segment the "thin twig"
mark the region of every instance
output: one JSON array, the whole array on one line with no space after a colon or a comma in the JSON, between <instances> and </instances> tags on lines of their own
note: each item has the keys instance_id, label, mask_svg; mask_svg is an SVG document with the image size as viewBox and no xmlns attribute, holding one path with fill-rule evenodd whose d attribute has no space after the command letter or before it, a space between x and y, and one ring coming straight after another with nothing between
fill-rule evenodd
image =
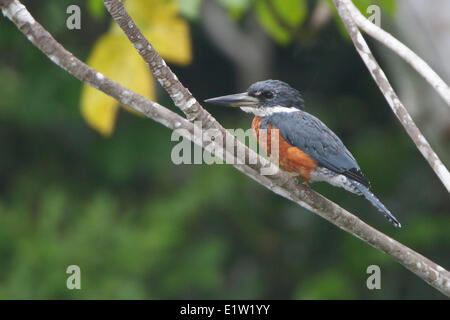
<instances>
[{"instance_id":1,"label":"thin twig","mask_svg":"<svg viewBox=\"0 0 450 320\"><path fill-rule=\"evenodd\" d=\"M261 167L268 165L268 161L256 155L260 160L257 165L233 165L239 170L268 189L314 212L337 226L387 254L432 286L446 295L450 296L450 273L440 266L368 225L355 216L324 197L303 185L299 185L285 172L280 171L273 175L265 176L259 174ZM183 135L183 130L177 131L184 136L198 144L202 137L195 133L197 126L162 106L145 98L109 79L83 63L66 50L34 19L23 5L17 0L0 0L0 7L5 15L26 35L28 39L56 64L80 80L92 86L113 97L123 104L131 106L137 111L142 112L148 117L157 121L170 129L185 129L188 134ZM184 99L187 103L179 108L189 109L189 99ZM221 146L226 154L232 152L225 147ZM243 146L248 153L255 152ZM220 124L216 123L212 126L222 128ZM211 117L210 121L217 122ZM232 154L236 161L236 154ZM206 146L200 141L201 146ZM174 92L175 96L179 92Z\"/></svg>"},{"instance_id":2,"label":"thin twig","mask_svg":"<svg viewBox=\"0 0 450 320\"><path fill-rule=\"evenodd\" d=\"M355 47L376 83L393 111L417 147L448 191L450 194L450 174L449 172L418 128L390 84L384 72L378 64L366 42L357 27L352 16L346 6L344 0L333 0L340 16L352 40Z\"/></svg>"},{"instance_id":3,"label":"thin twig","mask_svg":"<svg viewBox=\"0 0 450 320\"><path fill-rule=\"evenodd\" d=\"M380 42L402 58L416 70L438 93L450 107L450 88L436 72L421 58L414 52L401 42L384 30L364 17L351 0L338 0L347 7L356 25L366 33Z\"/></svg>"}]
</instances>

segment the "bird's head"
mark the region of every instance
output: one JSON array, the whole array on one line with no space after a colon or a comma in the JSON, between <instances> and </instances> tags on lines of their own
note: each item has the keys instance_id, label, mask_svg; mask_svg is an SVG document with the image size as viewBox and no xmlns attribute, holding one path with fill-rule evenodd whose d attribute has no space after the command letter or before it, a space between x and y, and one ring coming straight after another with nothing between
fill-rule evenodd
<instances>
[{"instance_id":1,"label":"bird's head","mask_svg":"<svg viewBox=\"0 0 450 320\"><path fill-rule=\"evenodd\" d=\"M246 92L218 97L205 100L206 103L219 104L232 107L239 107L246 112L252 113L258 116L265 116L277 112L290 112L304 109L304 102L299 91L293 88L286 83L278 80L267 80L257 82L251 85Z\"/></svg>"}]
</instances>

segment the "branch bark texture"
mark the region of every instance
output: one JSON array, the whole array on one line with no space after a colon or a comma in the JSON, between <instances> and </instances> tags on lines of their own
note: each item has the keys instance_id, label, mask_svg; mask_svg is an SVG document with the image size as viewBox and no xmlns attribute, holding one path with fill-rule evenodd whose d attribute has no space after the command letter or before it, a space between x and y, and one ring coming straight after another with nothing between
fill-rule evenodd
<instances>
[{"instance_id":1,"label":"branch bark texture","mask_svg":"<svg viewBox=\"0 0 450 320\"><path fill-rule=\"evenodd\" d=\"M431 85L448 105L450 108L450 88L436 72L419 56L405 45L390 34L365 18L356 7L351 0L338 0L345 5L357 26L363 30L366 33L383 44L406 61L410 65Z\"/></svg>"},{"instance_id":2,"label":"branch bark texture","mask_svg":"<svg viewBox=\"0 0 450 320\"><path fill-rule=\"evenodd\" d=\"M395 92L385 74L377 62L365 40L358 29L353 16L348 7L349 0L333 0L340 16L351 38L356 49L379 88L396 116L423 156L427 161L450 194L450 173L434 151L429 143L418 128ZM356 7L354 9L360 14Z\"/></svg>"},{"instance_id":3,"label":"branch bark texture","mask_svg":"<svg viewBox=\"0 0 450 320\"><path fill-rule=\"evenodd\" d=\"M214 128L225 133L224 137L234 139L235 145L241 144L219 124L210 114L206 112L192 95L179 81L164 61L142 35L124 9L120 1L104 0L106 7L113 15L136 48L141 54L157 79L169 93L175 104L186 114L188 120L160 105L126 88L86 65L66 50L35 20L24 6L17 0L0 0L0 7L5 15L24 33L29 40L56 64L80 80L118 100L122 104L128 105L139 112L171 129L183 129L187 132L184 136L205 148L205 142L198 133L200 127ZM271 162L255 154L259 161L256 165L240 164L233 165L239 170L273 192L282 196L317 214L344 230L374 247L384 252L428 283L446 295L450 296L450 273L440 266L423 256L368 225L355 216L304 185L296 183L287 173L279 170L273 175L262 176L260 172L261 167L274 166ZM219 141L209 141L222 147L225 155L236 157L235 149L223 144ZM255 153L244 146L240 146L246 149L246 154ZM198 121L193 120L201 120L200 126Z\"/></svg>"}]
</instances>

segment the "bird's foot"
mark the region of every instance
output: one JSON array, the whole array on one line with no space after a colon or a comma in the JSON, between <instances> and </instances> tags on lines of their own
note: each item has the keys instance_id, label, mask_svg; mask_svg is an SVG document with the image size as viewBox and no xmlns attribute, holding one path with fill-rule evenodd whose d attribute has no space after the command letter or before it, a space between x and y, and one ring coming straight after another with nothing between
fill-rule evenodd
<instances>
[{"instance_id":1,"label":"bird's foot","mask_svg":"<svg viewBox=\"0 0 450 320\"><path fill-rule=\"evenodd\" d=\"M297 185L300 184L299 175L297 172L288 172L289 175L293 178Z\"/></svg>"},{"instance_id":2,"label":"bird's foot","mask_svg":"<svg viewBox=\"0 0 450 320\"><path fill-rule=\"evenodd\" d=\"M305 186L309 188L310 188L310 181L306 180L301 180L299 173L295 172L288 172L288 173L295 181L297 185L303 184Z\"/></svg>"},{"instance_id":3,"label":"bird's foot","mask_svg":"<svg viewBox=\"0 0 450 320\"><path fill-rule=\"evenodd\" d=\"M295 178L299 177L299 173L295 172L288 172L290 171L286 172L293 178Z\"/></svg>"}]
</instances>

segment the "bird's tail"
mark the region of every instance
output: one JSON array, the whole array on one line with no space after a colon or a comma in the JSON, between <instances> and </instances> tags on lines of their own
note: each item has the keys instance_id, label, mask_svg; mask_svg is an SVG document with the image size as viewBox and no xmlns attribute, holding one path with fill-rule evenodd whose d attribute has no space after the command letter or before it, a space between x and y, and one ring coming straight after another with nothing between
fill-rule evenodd
<instances>
[{"instance_id":1,"label":"bird's tail","mask_svg":"<svg viewBox=\"0 0 450 320\"><path fill-rule=\"evenodd\" d=\"M383 214L395 227L401 227L401 225L399 222L390 212L381 202L368 188L361 184L356 181L352 183L368 201L370 201L373 206L377 208L377 210Z\"/></svg>"}]
</instances>

